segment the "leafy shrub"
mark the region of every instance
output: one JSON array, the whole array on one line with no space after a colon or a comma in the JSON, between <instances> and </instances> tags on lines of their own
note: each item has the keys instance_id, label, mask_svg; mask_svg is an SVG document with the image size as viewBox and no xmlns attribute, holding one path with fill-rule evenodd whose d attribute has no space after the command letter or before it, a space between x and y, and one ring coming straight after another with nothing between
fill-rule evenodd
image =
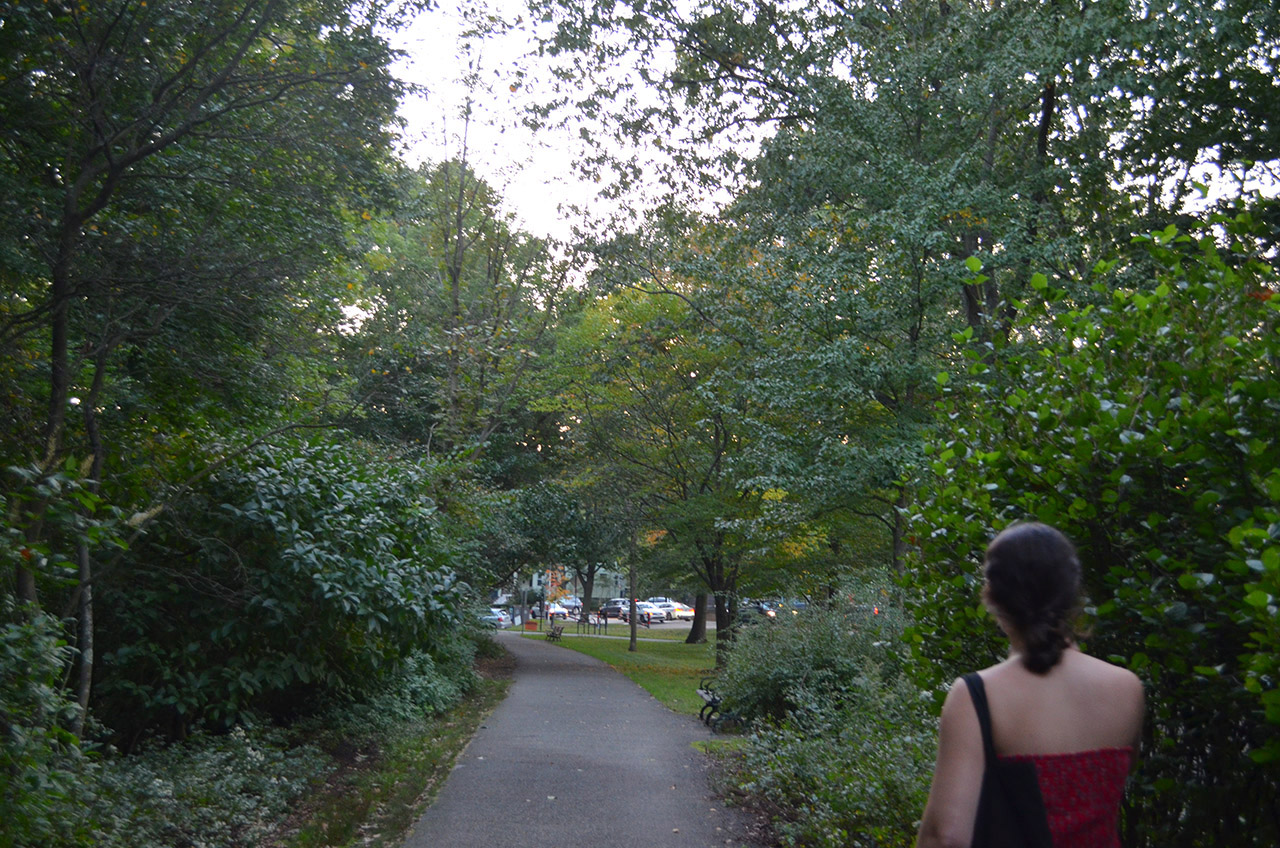
<instances>
[{"instance_id":1,"label":"leafy shrub","mask_svg":"<svg viewBox=\"0 0 1280 848\"><path fill-rule=\"evenodd\" d=\"M775 825L785 845L833 848L910 845L927 794L934 757L936 726L917 686L903 673L902 614L886 593L870 583L844 592L831 604L742 629L717 684L728 708L751 720L753 732L748 735L736 785L776 809Z\"/></svg>"},{"instance_id":2,"label":"leafy shrub","mask_svg":"<svg viewBox=\"0 0 1280 848\"><path fill-rule=\"evenodd\" d=\"M180 744L146 744L135 752L103 761L83 788L86 810L80 819L91 822L92 844L112 848L165 848L179 844L212 848L264 844L278 829L297 800L333 770L334 761L319 748L376 750L410 726L418 733L421 720L453 708L473 682L471 639L459 636L443 641L435 657L422 651L410 655L394 674L383 679L378 690L362 700L330 705L285 731L251 720L225 733L196 733Z\"/></svg>"},{"instance_id":3,"label":"leafy shrub","mask_svg":"<svg viewBox=\"0 0 1280 848\"><path fill-rule=\"evenodd\" d=\"M445 712L454 706L473 688L476 678L472 665L475 644L461 635L443 642L447 648L437 651L437 658L426 652L416 652L410 655L394 675L385 681L384 688L366 699L336 706L322 713L316 721L306 723L320 725L328 731L342 736L360 738L385 734L397 726Z\"/></svg>"},{"instance_id":4,"label":"leafy shrub","mask_svg":"<svg viewBox=\"0 0 1280 848\"><path fill-rule=\"evenodd\" d=\"M1246 210L1187 236L1172 228L1138 242L1136 267L1155 268L1145 288L1095 286L1104 303L1092 308L1075 307L1040 278L1034 284L1050 293L1050 309L1025 312L1008 348L972 350L969 383L952 391L949 434L933 451L933 478L924 482L918 520L921 563L909 576L915 591L913 644L924 662L914 666L927 687L994 660L994 626L979 625L978 562L991 534L1014 519L1035 518L1059 527L1079 545L1095 620L1087 649L1133 668L1147 683L1149 710L1143 756L1126 819L1128 845L1273 845L1280 843L1280 824L1271 811L1280 792L1280 612L1280 427L1280 279L1259 250L1268 237Z\"/></svg>"},{"instance_id":5,"label":"leafy shrub","mask_svg":"<svg viewBox=\"0 0 1280 848\"><path fill-rule=\"evenodd\" d=\"M280 715L307 711L321 692L353 696L372 689L412 651L445 639L465 601L466 588L453 573L451 549L440 537L429 491L433 481L430 467L361 453L361 445L341 442L291 442L281 446L265 445L213 475L202 489L175 505L102 585L100 626L103 644L98 710L105 723L131 735L147 725L165 727L180 738L184 728L201 719L225 727L258 708Z\"/></svg>"},{"instance_id":6,"label":"leafy shrub","mask_svg":"<svg viewBox=\"0 0 1280 848\"><path fill-rule=\"evenodd\" d=\"M39 612L22 613L6 598L0 628L0 826L0 844L19 846L87 844L80 810L86 798L84 780L92 769L75 736L68 729L76 717L77 705L66 698L58 685L71 651L60 637L57 621Z\"/></svg>"},{"instance_id":7,"label":"leafy shrub","mask_svg":"<svg viewBox=\"0 0 1280 848\"><path fill-rule=\"evenodd\" d=\"M907 846L914 844L916 826L928 794L936 748L936 726L917 688L903 676L885 681L876 665L867 665L859 680L857 697L835 704L814 697L806 710L794 712L778 723L767 722L751 735L743 752L739 789L764 799L781 812L773 820L783 845L810 848L837 848Z\"/></svg>"},{"instance_id":8,"label":"leafy shrub","mask_svg":"<svg viewBox=\"0 0 1280 848\"><path fill-rule=\"evenodd\" d=\"M740 628L727 664L717 677L716 688L725 700L725 707L748 721L760 718L780 719L796 709L810 709L820 703L836 703L862 690L864 670L873 664L891 681L900 669L901 612L886 603L887 596L873 593L866 603L814 606L797 616L782 614L775 620L765 620Z\"/></svg>"}]
</instances>

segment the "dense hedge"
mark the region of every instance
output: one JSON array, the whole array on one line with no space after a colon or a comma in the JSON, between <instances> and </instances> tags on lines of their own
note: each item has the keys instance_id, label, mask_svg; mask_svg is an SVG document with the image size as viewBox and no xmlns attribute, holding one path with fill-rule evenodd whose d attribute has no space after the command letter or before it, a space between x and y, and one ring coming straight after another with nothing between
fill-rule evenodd
<instances>
[{"instance_id":1,"label":"dense hedge","mask_svg":"<svg viewBox=\"0 0 1280 848\"><path fill-rule=\"evenodd\" d=\"M272 843L300 797L316 788L337 765L327 750L377 748L382 741L456 706L477 680L472 665L478 641L492 643L486 635L458 630L431 654L413 653L366 699L350 701L327 697L315 715L286 729L251 717L225 732L194 731L180 743L147 742L127 756L89 743L86 750L66 729L77 708L57 690L63 646L54 620L36 613L30 621L9 621L0 630L0 845L24 848L93 846L97 848L166 848L180 844L221 848Z\"/></svg>"},{"instance_id":2,"label":"dense hedge","mask_svg":"<svg viewBox=\"0 0 1280 848\"><path fill-rule=\"evenodd\" d=\"M358 443L335 441L266 444L216 473L206 484L168 509L157 525L107 572L99 592L101 657L95 710L99 719L129 739L132 732L158 726L177 736L197 720L227 726L254 709L284 716L303 712L323 694L357 694L377 685L412 649L439 644L462 613L467 588L455 577L450 548L442 539L430 493L430 469L409 463L383 461Z\"/></svg>"},{"instance_id":3,"label":"dense hedge","mask_svg":"<svg viewBox=\"0 0 1280 848\"><path fill-rule=\"evenodd\" d=\"M1087 649L1133 668L1148 686L1149 714L1142 763L1129 797L1125 842L1131 846L1272 846L1280 843L1280 689L1280 620L1280 294L1280 278L1264 259L1268 232L1256 222L1263 208L1216 219L1190 235L1172 228L1137 242L1130 263L1099 270L1095 306L1075 305L1040 276L1033 284L1050 296L1047 310L1026 309L1006 348L972 350L967 380L949 382L948 433L933 451L933 476L922 483L923 509L916 519L921 557L908 579L917 600L911 639L922 662L915 666L924 685L937 687L964 670L992 662L999 643L978 602L979 563L985 543L995 531L1016 519L1033 518L1058 526L1078 543L1085 566L1093 630ZM1150 268L1148 285L1119 287L1105 282Z\"/></svg>"}]
</instances>

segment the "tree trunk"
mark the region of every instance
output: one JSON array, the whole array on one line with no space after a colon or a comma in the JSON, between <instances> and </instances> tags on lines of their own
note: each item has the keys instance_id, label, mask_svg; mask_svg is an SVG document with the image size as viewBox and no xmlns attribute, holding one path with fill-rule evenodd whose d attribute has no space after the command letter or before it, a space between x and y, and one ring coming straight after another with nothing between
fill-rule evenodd
<instances>
[{"instance_id":1,"label":"tree trunk","mask_svg":"<svg viewBox=\"0 0 1280 848\"><path fill-rule=\"evenodd\" d=\"M91 562L87 543L81 541L77 548L80 586L77 635L78 649L75 660L77 713L70 729L78 737L83 736L90 700L94 660L94 628Z\"/></svg>"},{"instance_id":2,"label":"tree trunk","mask_svg":"<svg viewBox=\"0 0 1280 848\"><path fill-rule=\"evenodd\" d=\"M71 262L79 236L80 218L67 208L58 245L58 255L51 266L49 399L44 430L44 456L41 463L41 472L48 475L59 464L65 428L66 411L70 392L69 329L70 304L72 287L70 277ZM20 558L15 568L15 592L20 602L38 604L38 597L35 573L25 565L26 560ZM28 542L39 541L39 522L25 529Z\"/></svg>"},{"instance_id":3,"label":"tree trunk","mask_svg":"<svg viewBox=\"0 0 1280 848\"><path fill-rule=\"evenodd\" d=\"M694 605L695 611L694 618L691 625L689 636L685 639L686 644L701 644L706 642L706 609L708 594L700 593L696 596Z\"/></svg>"},{"instance_id":4,"label":"tree trunk","mask_svg":"<svg viewBox=\"0 0 1280 848\"><path fill-rule=\"evenodd\" d=\"M592 566L585 573L581 575L583 584L583 593L580 599L582 603L582 609L584 613L589 612L592 606L594 587L594 581L597 568Z\"/></svg>"},{"instance_id":5,"label":"tree trunk","mask_svg":"<svg viewBox=\"0 0 1280 848\"><path fill-rule=\"evenodd\" d=\"M635 562L635 557L632 555L629 567L629 618L630 640L629 651L633 652L637 651L637 611L636 606L637 578Z\"/></svg>"},{"instance_id":6,"label":"tree trunk","mask_svg":"<svg viewBox=\"0 0 1280 848\"><path fill-rule=\"evenodd\" d=\"M77 653L75 663L77 700L79 712L71 730L78 736L82 735L90 701L94 663L94 640L93 580L92 562L87 542L83 539L77 544L79 592L78 604ZM105 449L96 415L96 411L105 383L109 345L104 341L95 358L95 368L92 382L82 405L84 424L92 458L85 484L96 494L100 489L100 482L105 461Z\"/></svg>"},{"instance_id":7,"label":"tree trunk","mask_svg":"<svg viewBox=\"0 0 1280 848\"><path fill-rule=\"evenodd\" d=\"M78 240L80 221L71 210L67 208L58 247L59 254L51 266L50 325L50 391L44 435L45 451L42 468L45 473L50 472L58 463L61 450L70 385L69 344L69 322L72 285L70 279L72 258Z\"/></svg>"},{"instance_id":8,"label":"tree trunk","mask_svg":"<svg viewBox=\"0 0 1280 848\"><path fill-rule=\"evenodd\" d=\"M893 511L892 532L892 566L894 574L900 577L905 573L906 535L905 536L906 523L903 517L903 509L906 505L907 495L905 487L899 487L899 494Z\"/></svg>"},{"instance_id":9,"label":"tree trunk","mask_svg":"<svg viewBox=\"0 0 1280 848\"><path fill-rule=\"evenodd\" d=\"M727 663L731 646L733 619L732 595L719 592L714 595L715 603L717 633L716 638L716 669L723 669Z\"/></svg>"}]
</instances>

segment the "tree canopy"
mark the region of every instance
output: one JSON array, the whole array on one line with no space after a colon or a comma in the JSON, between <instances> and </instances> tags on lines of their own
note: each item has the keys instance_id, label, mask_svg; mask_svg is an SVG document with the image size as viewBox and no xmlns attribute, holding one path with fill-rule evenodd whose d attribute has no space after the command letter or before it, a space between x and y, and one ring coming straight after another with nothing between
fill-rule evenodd
<instances>
[{"instance_id":1,"label":"tree canopy","mask_svg":"<svg viewBox=\"0 0 1280 848\"><path fill-rule=\"evenodd\" d=\"M981 546L1008 522L1034 517L1058 525L1079 544L1088 567L1090 649L1141 674L1151 693L1147 751L1125 824L1127 845L1276 844L1277 615L1280 515L1274 436L1280 386L1277 174L1280 16L1272 3L783 2L531 0L520 14L552 84L525 122L573 125L586 151L576 165L629 213L561 246L523 231L508 212L493 169L466 150L411 168L396 157L399 97L386 30L428 3L126 0L84 5L15 0L0 19L0 381L3 390L4 632L25 640L11 662L35 688L61 676L77 707L31 719L36 747L95 726L126 748L147 736L303 711L326 691L357 697L421 652L440 652L485 595L535 569L566 568L590 587L601 569L633 565L655 593L713 599L722 660L731 649L741 596L790 596L828 607L830 627L858 620L847 586L894 581L891 602L915 658L892 682L933 694L997 649L977 597ZM517 25L486 13L475 31Z\"/></svg>"}]
</instances>

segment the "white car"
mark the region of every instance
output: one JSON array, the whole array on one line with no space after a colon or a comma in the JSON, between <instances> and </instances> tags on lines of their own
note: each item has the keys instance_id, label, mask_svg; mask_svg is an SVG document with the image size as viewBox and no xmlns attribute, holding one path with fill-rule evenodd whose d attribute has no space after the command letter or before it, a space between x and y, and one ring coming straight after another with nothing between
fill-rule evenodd
<instances>
[{"instance_id":1,"label":"white car","mask_svg":"<svg viewBox=\"0 0 1280 848\"><path fill-rule=\"evenodd\" d=\"M674 601L667 600L651 602L654 606L663 611L666 620L673 620L675 617L675 610L677 605Z\"/></svg>"},{"instance_id":2,"label":"white car","mask_svg":"<svg viewBox=\"0 0 1280 848\"><path fill-rule=\"evenodd\" d=\"M693 607L677 602L674 606L672 617L679 620L692 621L695 616L695 611Z\"/></svg>"},{"instance_id":3,"label":"white car","mask_svg":"<svg viewBox=\"0 0 1280 848\"><path fill-rule=\"evenodd\" d=\"M636 602L636 613L638 618L652 624L665 622L667 619L666 612L656 605L644 601Z\"/></svg>"}]
</instances>

